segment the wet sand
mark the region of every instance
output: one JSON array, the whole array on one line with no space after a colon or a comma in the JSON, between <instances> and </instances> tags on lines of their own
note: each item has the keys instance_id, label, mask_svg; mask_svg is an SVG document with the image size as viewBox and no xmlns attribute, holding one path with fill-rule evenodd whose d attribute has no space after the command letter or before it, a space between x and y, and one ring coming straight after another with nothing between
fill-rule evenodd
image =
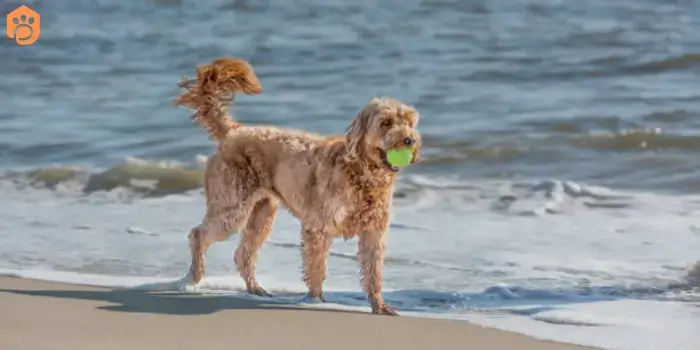
<instances>
[{"instance_id":1,"label":"wet sand","mask_svg":"<svg viewBox=\"0 0 700 350\"><path fill-rule=\"evenodd\" d=\"M0 349L65 350L123 349L166 350L243 348L256 350L279 349L291 350L298 349L377 349L418 350L433 349L526 350L583 350L592 348L538 340L518 334L473 325L465 322L411 317L379 317L357 312L311 309L297 306L231 297L174 293L160 293L122 289L114 289L64 284L9 277L0 277Z\"/></svg>"}]
</instances>

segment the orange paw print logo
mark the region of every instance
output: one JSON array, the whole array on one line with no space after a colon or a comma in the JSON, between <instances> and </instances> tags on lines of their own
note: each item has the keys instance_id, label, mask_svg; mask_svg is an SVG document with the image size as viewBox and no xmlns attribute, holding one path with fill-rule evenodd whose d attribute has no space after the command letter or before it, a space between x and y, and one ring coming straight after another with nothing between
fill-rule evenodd
<instances>
[{"instance_id":1,"label":"orange paw print logo","mask_svg":"<svg viewBox=\"0 0 700 350\"><path fill-rule=\"evenodd\" d=\"M8 38L13 39L21 46L31 45L37 41L40 35L40 15L29 7L22 5L7 15L6 20L7 20L6 31Z\"/></svg>"}]
</instances>

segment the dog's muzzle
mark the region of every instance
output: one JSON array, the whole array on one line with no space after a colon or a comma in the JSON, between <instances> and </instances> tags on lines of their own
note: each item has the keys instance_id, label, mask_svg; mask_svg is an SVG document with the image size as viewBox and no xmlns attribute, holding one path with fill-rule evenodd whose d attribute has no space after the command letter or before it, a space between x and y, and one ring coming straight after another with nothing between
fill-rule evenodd
<instances>
[{"instance_id":1,"label":"dog's muzzle","mask_svg":"<svg viewBox=\"0 0 700 350\"><path fill-rule=\"evenodd\" d=\"M383 163L387 168L389 170L392 172L399 172L400 169L397 167L392 166L389 161L388 161L386 152L382 149L378 149L380 150L380 155Z\"/></svg>"}]
</instances>

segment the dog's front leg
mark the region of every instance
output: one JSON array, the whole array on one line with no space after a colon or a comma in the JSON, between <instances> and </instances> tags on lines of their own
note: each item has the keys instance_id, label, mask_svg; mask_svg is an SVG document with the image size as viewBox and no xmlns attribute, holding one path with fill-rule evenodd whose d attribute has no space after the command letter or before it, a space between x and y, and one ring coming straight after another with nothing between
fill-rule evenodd
<instances>
[{"instance_id":1,"label":"dog's front leg","mask_svg":"<svg viewBox=\"0 0 700 350\"><path fill-rule=\"evenodd\" d=\"M308 288L308 292L307 297L317 299L326 302L323 295L322 284L326 277L326 270L327 258L332 241L327 230L316 230L304 227L302 229L302 255L304 274L303 279Z\"/></svg>"},{"instance_id":2,"label":"dog's front leg","mask_svg":"<svg viewBox=\"0 0 700 350\"><path fill-rule=\"evenodd\" d=\"M397 312L386 304L382 295L382 273L385 249L386 248L385 239L385 232L365 232L359 236L359 242L358 253L360 262L361 276L361 282L371 304L373 314L382 315L398 316Z\"/></svg>"}]
</instances>

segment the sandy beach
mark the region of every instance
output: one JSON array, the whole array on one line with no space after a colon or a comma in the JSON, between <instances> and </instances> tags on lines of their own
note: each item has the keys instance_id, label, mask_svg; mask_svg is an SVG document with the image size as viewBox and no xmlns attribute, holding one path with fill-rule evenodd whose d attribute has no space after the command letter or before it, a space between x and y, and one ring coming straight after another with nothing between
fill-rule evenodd
<instances>
[{"instance_id":1,"label":"sandy beach","mask_svg":"<svg viewBox=\"0 0 700 350\"><path fill-rule=\"evenodd\" d=\"M141 291L98 288L0 276L0 348L9 350L30 349L34 350L129 349L145 349L152 350L237 348L258 349L380 349L422 350L429 349L530 350L582 350L591 348L537 340L521 335L472 325L465 322L409 317L378 317L356 312L321 310L237 298L173 293L152 293Z\"/></svg>"}]
</instances>

